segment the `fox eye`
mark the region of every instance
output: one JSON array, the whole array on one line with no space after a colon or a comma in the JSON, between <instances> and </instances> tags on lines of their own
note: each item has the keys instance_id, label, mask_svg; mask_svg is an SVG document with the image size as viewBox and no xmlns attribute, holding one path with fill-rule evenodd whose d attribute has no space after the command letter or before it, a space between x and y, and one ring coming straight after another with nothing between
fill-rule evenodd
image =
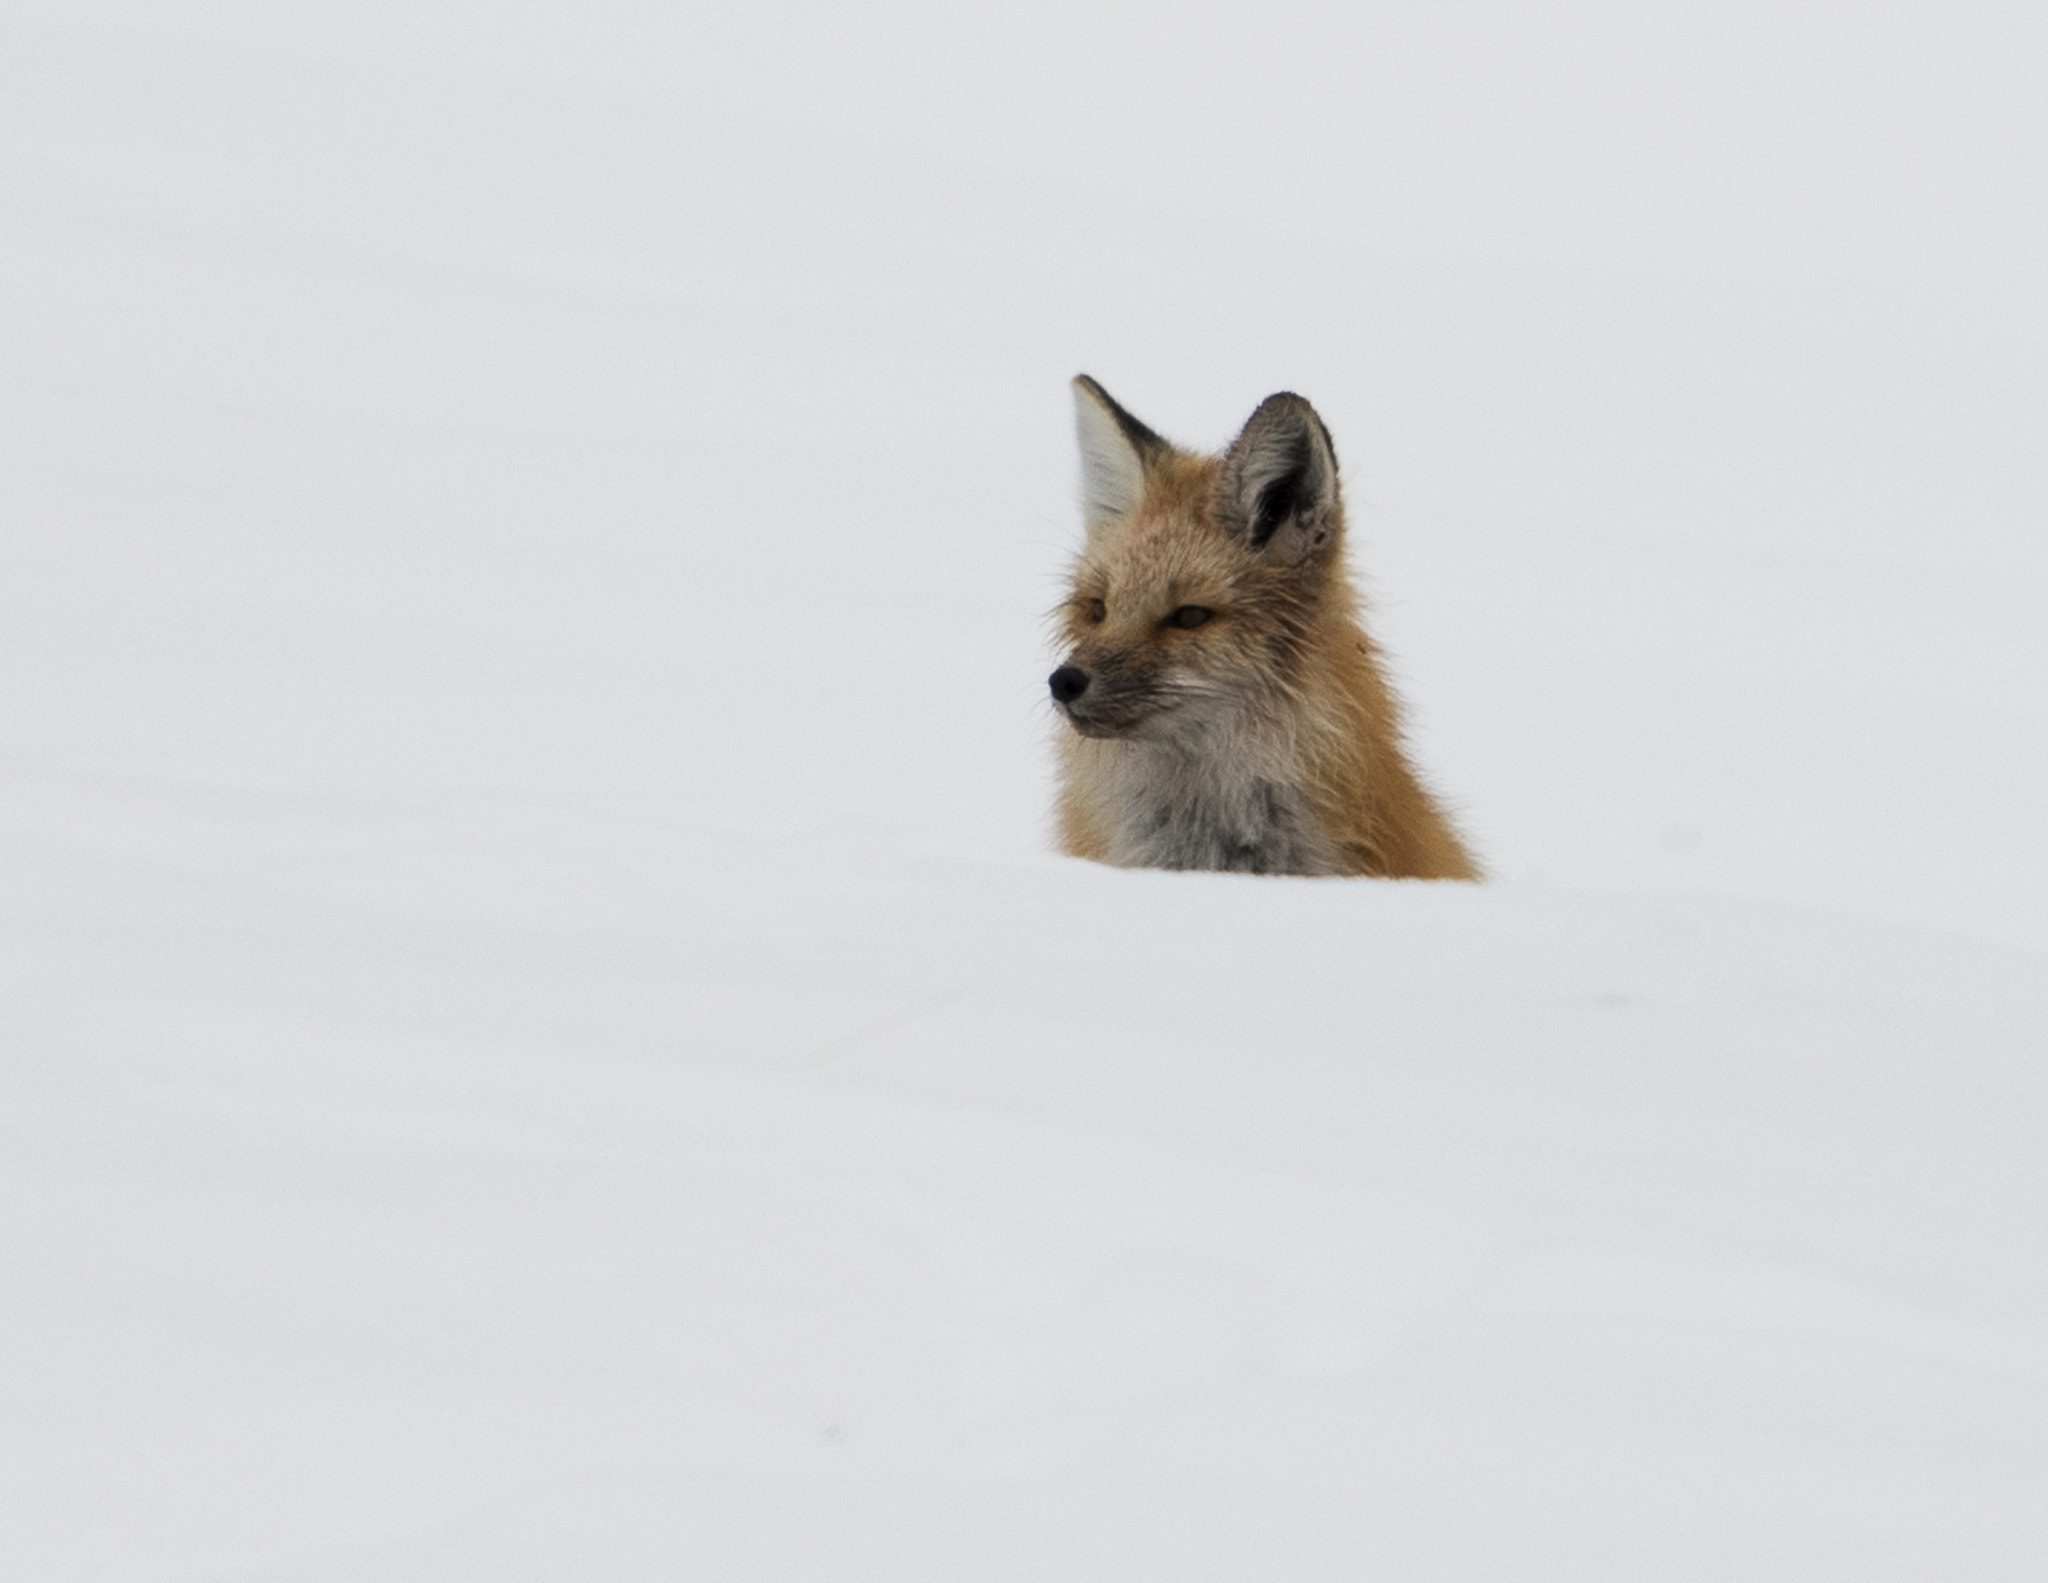
<instances>
[{"instance_id":1,"label":"fox eye","mask_svg":"<svg viewBox=\"0 0 2048 1583\"><path fill-rule=\"evenodd\" d=\"M1084 607L1087 619L1093 622L1100 622L1106 618L1106 604L1101 598L1094 598L1086 601Z\"/></svg>"},{"instance_id":2,"label":"fox eye","mask_svg":"<svg viewBox=\"0 0 2048 1583\"><path fill-rule=\"evenodd\" d=\"M1179 607L1167 619L1166 624L1183 629L1189 629L1201 626L1212 619L1214 612L1208 608L1191 604Z\"/></svg>"}]
</instances>

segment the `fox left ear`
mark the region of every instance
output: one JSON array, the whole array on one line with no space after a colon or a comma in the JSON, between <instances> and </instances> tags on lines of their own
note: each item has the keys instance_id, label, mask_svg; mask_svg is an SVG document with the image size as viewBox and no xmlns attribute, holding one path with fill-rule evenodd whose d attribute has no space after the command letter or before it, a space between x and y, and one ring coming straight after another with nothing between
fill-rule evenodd
<instances>
[{"instance_id":1,"label":"fox left ear","mask_svg":"<svg viewBox=\"0 0 2048 1583\"><path fill-rule=\"evenodd\" d=\"M1216 507L1219 515L1259 551L1280 541L1295 559L1303 559L1336 536L1341 524L1337 463L1328 431L1309 403L1291 392L1281 392L1263 401L1224 455L1218 481Z\"/></svg>"},{"instance_id":2,"label":"fox left ear","mask_svg":"<svg viewBox=\"0 0 2048 1583\"><path fill-rule=\"evenodd\" d=\"M1167 442L1121 407L1098 382L1084 374L1073 379L1078 439L1082 463L1082 495L1085 523L1090 536L1129 513L1143 498L1148 465L1171 449Z\"/></svg>"}]
</instances>

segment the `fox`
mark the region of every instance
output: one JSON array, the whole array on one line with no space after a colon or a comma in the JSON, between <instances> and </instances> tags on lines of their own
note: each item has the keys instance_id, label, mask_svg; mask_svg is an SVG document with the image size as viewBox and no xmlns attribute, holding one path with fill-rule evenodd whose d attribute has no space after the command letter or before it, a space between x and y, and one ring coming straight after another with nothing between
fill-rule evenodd
<instances>
[{"instance_id":1,"label":"fox","mask_svg":"<svg viewBox=\"0 0 2048 1583\"><path fill-rule=\"evenodd\" d=\"M1059 733L1057 829L1064 852L1118 867L1473 881L1483 876L1453 824L1411 764L1403 745L1401 708L1366 629L1345 560L1345 518L1332 436L1308 400L1288 391L1268 396L1220 455L1193 454L1161 438L1084 373L1073 380L1085 540L1072 566L1070 595L1054 613L1066 656L1048 678L1052 704L1067 728Z\"/></svg>"}]
</instances>

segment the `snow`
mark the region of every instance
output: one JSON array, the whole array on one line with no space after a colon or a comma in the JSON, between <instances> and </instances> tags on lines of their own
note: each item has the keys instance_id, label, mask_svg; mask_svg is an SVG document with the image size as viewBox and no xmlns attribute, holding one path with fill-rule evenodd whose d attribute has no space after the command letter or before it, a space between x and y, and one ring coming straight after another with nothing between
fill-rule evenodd
<instances>
[{"instance_id":1,"label":"snow","mask_svg":"<svg viewBox=\"0 0 2048 1583\"><path fill-rule=\"evenodd\" d=\"M564 1579L2038 1579L2048 1563L2048 538L2038 22L2011 10L1067 4L817 6L13 4L0 31L0 1517L11 1576L118 1583ZM1428 765L1496 875L1479 889L1112 872L1049 852L1045 614L1079 528L1067 378L1085 369L1163 433L1217 445L1271 389L1308 394L1337 437L1363 572Z\"/></svg>"}]
</instances>

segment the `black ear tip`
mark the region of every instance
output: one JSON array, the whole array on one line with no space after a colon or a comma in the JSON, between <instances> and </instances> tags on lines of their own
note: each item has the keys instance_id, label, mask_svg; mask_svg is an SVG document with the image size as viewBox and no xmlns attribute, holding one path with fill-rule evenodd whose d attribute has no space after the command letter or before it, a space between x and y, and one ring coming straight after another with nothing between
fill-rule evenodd
<instances>
[{"instance_id":1,"label":"black ear tip","mask_svg":"<svg viewBox=\"0 0 2048 1583\"><path fill-rule=\"evenodd\" d=\"M1255 426L1270 432L1273 425L1283 425L1298 432L1311 433L1320 438L1323 448L1335 462L1334 440L1327 426L1309 400L1292 391L1280 391L1268 396L1257 408L1246 426L1248 431Z\"/></svg>"},{"instance_id":2,"label":"black ear tip","mask_svg":"<svg viewBox=\"0 0 2048 1583\"><path fill-rule=\"evenodd\" d=\"M1078 400L1082 400L1120 419L1125 416L1122 408L1101 383L1085 372L1074 376L1070 383L1070 387Z\"/></svg>"},{"instance_id":3,"label":"black ear tip","mask_svg":"<svg viewBox=\"0 0 2048 1583\"><path fill-rule=\"evenodd\" d=\"M1314 408L1307 399L1292 391L1283 391L1271 394L1261 402L1255 411L1254 417L1299 419L1316 417Z\"/></svg>"},{"instance_id":4,"label":"black ear tip","mask_svg":"<svg viewBox=\"0 0 2048 1583\"><path fill-rule=\"evenodd\" d=\"M1125 439L1142 457L1148 459L1171 448L1163 438L1128 412L1091 375L1077 374L1071 384L1075 391L1110 416Z\"/></svg>"}]
</instances>

